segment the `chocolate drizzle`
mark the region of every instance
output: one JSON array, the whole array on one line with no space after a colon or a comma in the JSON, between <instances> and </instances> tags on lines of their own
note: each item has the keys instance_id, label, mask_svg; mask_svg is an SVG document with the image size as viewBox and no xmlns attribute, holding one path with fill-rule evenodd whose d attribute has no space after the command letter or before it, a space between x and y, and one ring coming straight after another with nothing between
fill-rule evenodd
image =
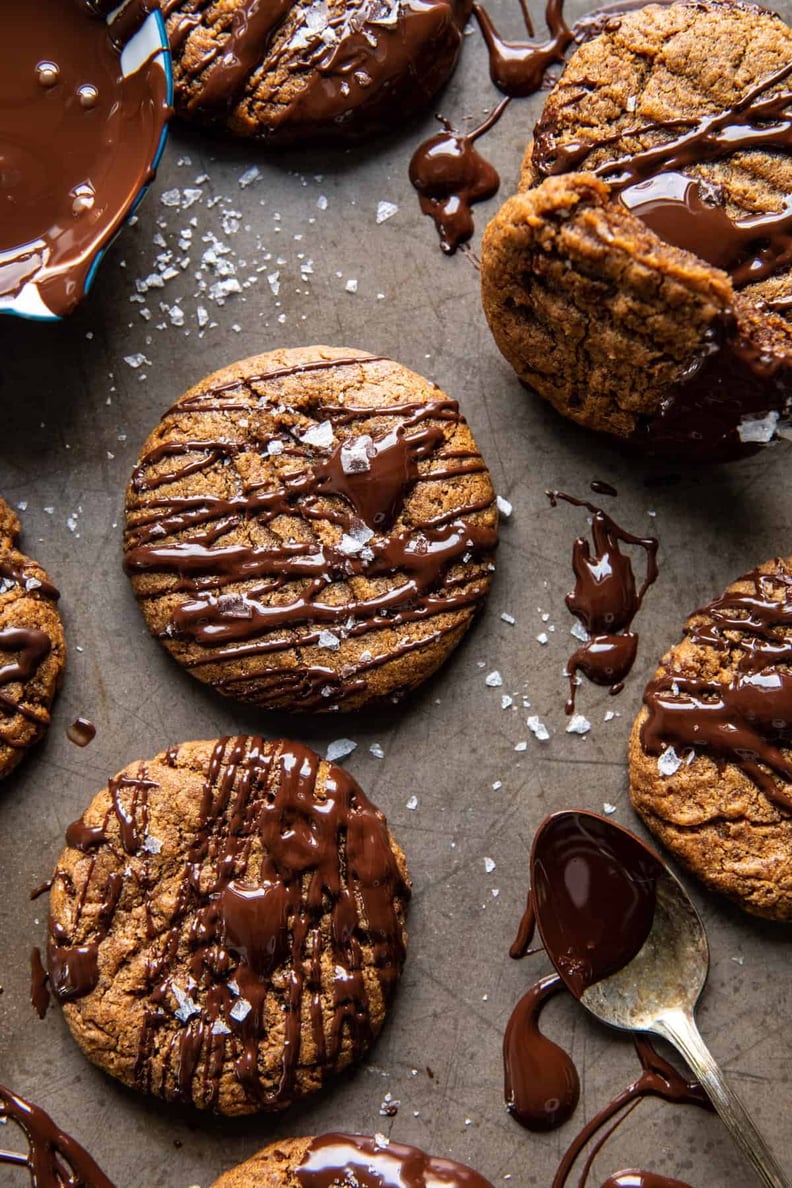
<instances>
[{"instance_id":1,"label":"chocolate drizzle","mask_svg":"<svg viewBox=\"0 0 792 1188\"><path fill-rule=\"evenodd\" d=\"M392 1141L380 1144L376 1139L365 1136L332 1133L313 1138L299 1167L293 1172L301 1188L332 1188L341 1183L353 1182L361 1188L445 1188L492 1188L491 1183L471 1169L451 1160L429 1156L417 1148Z\"/></svg>"},{"instance_id":2,"label":"chocolate drizzle","mask_svg":"<svg viewBox=\"0 0 792 1188\"><path fill-rule=\"evenodd\" d=\"M528 1129L541 1131L561 1125L574 1111L579 1095L579 1077L570 1056L540 1032L540 1015L548 1000L566 986L577 998L589 986L628 964L641 947L653 922L655 883L663 868L658 858L635 836L592 813L559 813L547 819L537 832L531 856L532 888L511 956L519 959L529 951L535 912L547 952L558 972L540 978L515 1007L504 1037L505 1098L510 1114ZM590 1143L594 1144L583 1167L577 1188L586 1188L594 1159L614 1129L645 1096L711 1109L703 1089L694 1081L688 1081L657 1053L646 1036L633 1039L642 1070L638 1078L588 1121L569 1146L552 1181L552 1188L566 1188L576 1162ZM609 1178L602 1188L689 1188L683 1183L646 1171L624 1171Z\"/></svg>"},{"instance_id":3,"label":"chocolate drizzle","mask_svg":"<svg viewBox=\"0 0 792 1188\"><path fill-rule=\"evenodd\" d=\"M475 2L473 8L489 53L490 76L496 87L505 95L513 98L530 96L541 89L548 67L564 61L565 52L575 39L575 32L569 29L563 18L563 0L547 0L544 19L551 37L544 42L509 42L500 37L487 10ZM534 35L525 0L521 0L522 13L529 34Z\"/></svg>"},{"instance_id":4,"label":"chocolate drizzle","mask_svg":"<svg viewBox=\"0 0 792 1188\"><path fill-rule=\"evenodd\" d=\"M593 551L588 539L582 537L575 540L572 563L576 579L575 590L566 596L567 607L580 622L590 637L569 659L564 672L570 683L570 695L566 704L566 713L574 712L578 672L597 685L608 686L612 694L619 694L637 656L638 635L630 630L647 590L658 577L657 557L658 543L656 537L640 538L625 531L599 507L557 491L548 491L547 495L553 507L560 500L591 511ZM642 548L646 556L646 574L641 587L637 590L631 559L620 550L620 543Z\"/></svg>"},{"instance_id":5,"label":"chocolate drizzle","mask_svg":"<svg viewBox=\"0 0 792 1188\"><path fill-rule=\"evenodd\" d=\"M26 682L35 674L51 652L52 644L48 635L39 629L9 626L0 629L0 653L17 657L0 665L0 714L13 717L18 714L42 729L48 724L49 714L45 711L39 711L3 691L4 686ZM13 734L4 733L0 736L4 745L27 747L31 740L26 736L18 742Z\"/></svg>"},{"instance_id":6,"label":"chocolate drizzle","mask_svg":"<svg viewBox=\"0 0 792 1188\"><path fill-rule=\"evenodd\" d=\"M206 1108L217 1107L223 1068L232 1065L239 1088L237 1105L229 1113L283 1107L303 1091L300 1073L304 1060L315 1066L320 1079L360 1055L372 1040L371 994L388 1004L404 959L403 906L410 892L392 849L386 823L345 770L324 765L315 753L296 743L269 743L255 737L218 740L211 753L197 817L185 834L182 873L148 830L162 809L162 792L143 766L111 781L103 818L96 825L70 826L69 841L88 857L79 891L64 868L55 873L53 896L68 897L68 913L53 908L48 964L53 992L76 1009L109 975L101 944L114 934L122 895L124 915L141 908L145 921L144 958L127 993L129 1006L124 1026L138 1027L136 1059L125 1077L139 1089ZM181 752L174 748L159 759L178 770ZM268 1038L276 1023L283 1038Z\"/></svg>"},{"instance_id":7,"label":"chocolate drizzle","mask_svg":"<svg viewBox=\"0 0 792 1188\"><path fill-rule=\"evenodd\" d=\"M649 712L640 730L641 744L649 755L659 755L668 747L691 749L712 759L720 768L730 763L747 775L778 809L792 811L792 760L785 749L792 747L792 676L787 668L792 662L792 574L778 561L769 573L757 568L724 594L691 617L684 633L692 646L714 652L719 673L711 678L692 676L688 663L664 665L648 686L643 700Z\"/></svg>"},{"instance_id":8,"label":"chocolate drizzle","mask_svg":"<svg viewBox=\"0 0 792 1188\"><path fill-rule=\"evenodd\" d=\"M41 1108L23 1100L0 1084L0 1121L14 1123L23 1134L28 1146L27 1154L8 1150L0 1150L0 1164L27 1169L30 1175L31 1188L113 1188L112 1184L90 1156L74 1139L62 1132L50 1117Z\"/></svg>"},{"instance_id":9,"label":"chocolate drizzle","mask_svg":"<svg viewBox=\"0 0 792 1188\"><path fill-rule=\"evenodd\" d=\"M166 74L159 64L146 63L126 78L121 69L121 49L152 8L142 0L132 0L109 28L103 19L91 18L89 5L55 0L28 0L5 13L3 52L0 56L0 152L3 158L3 187L0 196L0 301L19 295L28 284L36 285L40 300L34 311L66 315L82 297L95 257L120 227L136 195L149 180L168 111Z\"/></svg>"},{"instance_id":10,"label":"chocolate drizzle","mask_svg":"<svg viewBox=\"0 0 792 1188\"><path fill-rule=\"evenodd\" d=\"M476 448L454 447L453 438L464 422L456 403L438 392L436 399L372 406L327 405L310 410L313 419L331 430L329 446L308 445L309 431L286 420L282 431L268 425L260 443L229 419L224 440L185 439L178 421L194 412L257 412L260 386L320 369L355 365L367 369L379 360L366 358L321 360L218 386L180 402L170 415L175 437L149 452L133 475L128 503L125 564L141 599L154 599L166 592L176 595L161 636L194 672L228 694L255 678L257 703L324 711L364 694L373 671L460 630L460 612L467 619L489 588L489 559L497 538L491 489L481 498L470 496L465 477L487 473ZM189 475L204 479L245 449L278 452L277 483L249 484L228 495L167 493L163 489ZM371 637L371 645L338 672L331 651L320 650L300 665L285 668L282 656L298 645L308 657L330 629L338 639ZM429 495L436 484L459 483L458 506L449 513L426 515L419 509L431 505L417 498L404 507L414 487ZM377 635L411 623L432 623L432 633L412 638L406 633L377 653ZM267 544L223 544L222 537L248 520ZM240 678L220 670L243 657L256 660ZM335 541L314 535L315 521L328 521ZM286 516L298 527L287 535L281 527ZM358 594L357 578L367 579L367 592ZM336 597L346 582L348 593Z\"/></svg>"},{"instance_id":11,"label":"chocolate drizzle","mask_svg":"<svg viewBox=\"0 0 792 1188\"><path fill-rule=\"evenodd\" d=\"M320 21L305 19L306 12L316 19L317 9L299 5L295 0L236 0L227 32L219 38L202 40L197 52L185 54L192 33L205 25L206 0L163 0L162 10L169 23L170 45L186 81L185 111L219 121L228 119L253 96L263 76L269 80L267 127L256 129L263 138L295 139L332 135L338 131L365 133L385 124L396 106L405 113L427 102L450 74L462 43L462 31L470 6L450 0L393 0L365 0L326 11ZM288 71L288 81L279 92L277 78L282 70Z\"/></svg>"}]
</instances>

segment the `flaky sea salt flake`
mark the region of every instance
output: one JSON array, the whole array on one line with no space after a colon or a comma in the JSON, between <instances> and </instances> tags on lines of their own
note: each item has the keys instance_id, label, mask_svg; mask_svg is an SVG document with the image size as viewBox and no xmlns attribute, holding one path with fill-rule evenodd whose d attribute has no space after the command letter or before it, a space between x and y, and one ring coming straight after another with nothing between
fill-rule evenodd
<instances>
[{"instance_id":1,"label":"flaky sea salt flake","mask_svg":"<svg viewBox=\"0 0 792 1188\"><path fill-rule=\"evenodd\" d=\"M493 670L485 677L485 685L490 688L497 688L503 686L503 679L500 672L497 670Z\"/></svg>"},{"instance_id":2,"label":"flaky sea salt flake","mask_svg":"<svg viewBox=\"0 0 792 1188\"><path fill-rule=\"evenodd\" d=\"M501 516L507 519L511 517L513 510L513 505L509 500L502 496L498 495L496 498L496 502L498 510Z\"/></svg>"},{"instance_id":3,"label":"flaky sea salt flake","mask_svg":"<svg viewBox=\"0 0 792 1188\"><path fill-rule=\"evenodd\" d=\"M588 733L591 728L591 723L586 717L581 714L576 713L572 715L566 729L566 733L571 734L583 735Z\"/></svg>"},{"instance_id":4,"label":"flaky sea salt flake","mask_svg":"<svg viewBox=\"0 0 792 1188\"><path fill-rule=\"evenodd\" d=\"M673 776L680 768L683 762L671 745L662 752L657 761L657 765L658 771L661 776L668 777Z\"/></svg>"},{"instance_id":5,"label":"flaky sea salt flake","mask_svg":"<svg viewBox=\"0 0 792 1188\"><path fill-rule=\"evenodd\" d=\"M300 439L303 443L320 448L328 448L333 444L334 438L334 434L332 424L328 419L318 424L311 426L306 432L300 435Z\"/></svg>"},{"instance_id":6,"label":"flaky sea salt flake","mask_svg":"<svg viewBox=\"0 0 792 1188\"><path fill-rule=\"evenodd\" d=\"M328 762L335 762L351 754L357 747L357 743L350 739L346 738L342 738L331 742L327 745L326 756Z\"/></svg>"},{"instance_id":7,"label":"flaky sea salt flake","mask_svg":"<svg viewBox=\"0 0 792 1188\"><path fill-rule=\"evenodd\" d=\"M529 729L539 741L546 741L551 737L546 726L537 715L531 715L526 720L526 724Z\"/></svg>"},{"instance_id":8,"label":"flaky sea salt flake","mask_svg":"<svg viewBox=\"0 0 792 1188\"><path fill-rule=\"evenodd\" d=\"M397 213L399 208L397 204L386 200L382 200L378 202L376 214L376 224L382 224Z\"/></svg>"}]
</instances>

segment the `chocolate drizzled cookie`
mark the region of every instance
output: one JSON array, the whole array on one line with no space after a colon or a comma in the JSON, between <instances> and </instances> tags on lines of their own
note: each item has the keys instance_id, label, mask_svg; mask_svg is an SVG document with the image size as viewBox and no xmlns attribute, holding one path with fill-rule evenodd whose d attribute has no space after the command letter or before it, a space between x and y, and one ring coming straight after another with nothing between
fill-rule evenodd
<instances>
[{"instance_id":1,"label":"chocolate drizzled cookie","mask_svg":"<svg viewBox=\"0 0 792 1188\"><path fill-rule=\"evenodd\" d=\"M351 776L298 743L241 737L182 744L119 772L71 827L52 882L48 967L50 982L75 1038L87 1056L107 1072L139 1090L229 1115L274 1110L319 1089L330 1075L360 1058L380 1029L405 959L404 917L410 890L406 865L381 813L370 803Z\"/></svg>"},{"instance_id":2,"label":"chocolate drizzled cookie","mask_svg":"<svg viewBox=\"0 0 792 1188\"><path fill-rule=\"evenodd\" d=\"M497 536L497 513L489 474L455 401L427 381L390 360L348 350L316 347L257 356L212 375L178 401L147 441L127 491L125 565L150 630L193 675L227 694L271 708L320 711L357 708L370 701L403 694L434 672L463 636L488 591Z\"/></svg>"},{"instance_id":3,"label":"chocolate drizzled cookie","mask_svg":"<svg viewBox=\"0 0 792 1188\"><path fill-rule=\"evenodd\" d=\"M317 5L306 0L279 0L266 4L253 0L162 0L174 62L177 112L184 117L204 124L223 125L236 135L281 143L320 138L353 138L400 124L428 102L452 73L461 46L463 29L472 8L471 0L421 0L417 4L396 0L331 0Z\"/></svg>"},{"instance_id":4,"label":"chocolate drizzled cookie","mask_svg":"<svg viewBox=\"0 0 792 1188\"><path fill-rule=\"evenodd\" d=\"M736 900L746 911L776 919L792 920L792 558L771 560L728 587L724 594L688 619L683 640L668 652L645 692L643 707L635 723L630 744L631 795L634 806L661 841L706 884Z\"/></svg>"},{"instance_id":5,"label":"chocolate drizzled cookie","mask_svg":"<svg viewBox=\"0 0 792 1188\"><path fill-rule=\"evenodd\" d=\"M432 1157L415 1147L378 1137L330 1133L315 1137L286 1139L272 1144L217 1179L211 1188L345 1188L349 1186L388 1188L433 1188L442 1184L446 1188L492 1188L491 1183L471 1169L449 1159Z\"/></svg>"},{"instance_id":6,"label":"chocolate drizzled cookie","mask_svg":"<svg viewBox=\"0 0 792 1188\"><path fill-rule=\"evenodd\" d=\"M548 99L525 161L520 193L507 201L486 232L482 256L483 307L498 345L521 378L573 420L629 440L648 450L705 459L732 457L770 439L792 396L792 333L787 318L792 298L792 133L792 31L773 13L746 4L706 0L640 9L603 19L601 33L577 51Z\"/></svg>"},{"instance_id":7,"label":"chocolate drizzled cookie","mask_svg":"<svg viewBox=\"0 0 792 1188\"><path fill-rule=\"evenodd\" d=\"M59 594L43 569L15 547L21 529L18 518L12 509L0 498L0 778L6 775L20 762L27 750L43 737L49 724L51 707L61 683L66 651L63 629L57 606Z\"/></svg>"}]
</instances>

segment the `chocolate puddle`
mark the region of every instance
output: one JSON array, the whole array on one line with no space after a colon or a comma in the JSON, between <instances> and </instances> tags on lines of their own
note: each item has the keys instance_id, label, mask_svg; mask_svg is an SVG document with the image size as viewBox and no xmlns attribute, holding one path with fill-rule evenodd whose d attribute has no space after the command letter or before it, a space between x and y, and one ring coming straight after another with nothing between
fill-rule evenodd
<instances>
[{"instance_id":1,"label":"chocolate puddle","mask_svg":"<svg viewBox=\"0 0 792 1188\"><path fill-rule=\"evenodd\" d=\"M627 965L641 948L653 923L656 880L664 869L662 863L637 837L592 813L558 813L546 819L537 832L531 856L532 889L510 956L520 958L528 952L536 914L546 949L558 972L540 978L518 1003L507 1026L504 1043L505 1097L510 1114L530 1130L546 1130L561 1125L574 1111L579 1095L579 1077L570 1056L540 1032L541 1013L549 998L566 988L578 998L587 987ZM687 1080L657 1053L647 1036L635 1036L634 1043L642 1069L637 1079L594 1115L571 1142L552 1181L552 1188L566 1188L576 1162L589 1144L594 1142L577 1187L586 1188L594 1159L616 1127L646 1097L712 1109L698 1082ZM646 1170L616 1172L601 1188L690 1188L684 1183Z\"/></svg>"},{"instance_id":2,"label":"chocolate puddle","mask_svg":"<svg viewBox=\"0 0 792 1188\"><path fill-rule=\"evenodd\" d=\"M566 606L580 622L590 637L568 660L565 670L570 686L570 694L566 704L566 714L574 713L578 671L594 684L608 687L614 696L621 691L637 655L638 635L630 630L633 621L641 607L645 594L658 577L657 557L658 543L656 537L640 538L625 531L598 506L557 491L547 491L552 507L560 500L587 509L593 516L591 528L593 547L585 537L575 540L572 563L576 581L575 589L566 596ZM646 575L641 587L637 590L631 558L619 548L620 543L643 548L646 558Z\"/></svg>"},{"instance_id":3,"label":"chocolate puddle","mask_svg":"<svg viewBox=\"0 0 792 1188\"><path fill-rule=\"evenodd\" d=\"M80 747L84 747L90 744L93 740L96 734L96 727L91 721L83 717L79 717L71 724L67 728L66 732L67 736L71 742Z\"/></svg>"},{"instance_id":4,"label":"chocolate puddle","mask_svg":"<svg viewBox=\"0 0 792 1188\"><path fill-rule=\"evenodd\" d=\"M694 644L717 649L729 674L724 680L697 679L672 670L651 680L643 698L649 714L641 728L641 743L647 754L659 756L669 745L682 751L689 748L712 758L718 765L733 764L752 780L777 807L792 811L792 762L782 748L792 747L792 677L785 667L792 663L792 578L785 574L768 575L756 570L746 577L754 588L748 593L727 593L706 606L686 627L686 635ZM739 655L732 655L732 648L739 648Z\"/></svg>"},{"instance_id":5,"label":"chocolate puddle","mask_svg":"<svg viewBox=\"0 0 792 1188\"><path fill-rule=\"evenodd\" d=\"M71 311L82 296L97 252L107 244L123 221L133 198L153 176L152 167L168 113L165 71L145 65L125 79L121 70L121 49L152 8L143 0L130 4L110 28L84 4L54 0L27 0L7 7L0 60L0 299L18 296L27 284L35 283L46 310L59 317Z\"/></svg>"},{"instance_id":6,"label":"chocolate puddle","mask_svg":"<svg viewBox=\"0 0 792 1188\"><path fill-rule=\"evenodd\" d=\"M333 1188L342 1181L357 1184L361 1188L435 1188L493 1188L490 1182L471 1169L451 1160L429 1156L417 1148L392 1141L380 1144L375 1138L331 1132L313 1139L300 1166L293 1172L302 1188Z\"/></svg>"},{"instance_id":7,"label":"chocolate puddle","mask_svg":"<svg viewBox=\"0 0 792 1188\"><path fill-rule=\"evenodd\" d=\"M62 1131L43 1109L20 1098L0 1084L0 1120L14 1123L22 1133L29 1147L26 1154L9 1150L0 1150L0 1164L27 1169L30 1174L31 1188L115 1188L82 1146Z\"/></svg>"}]
</instances>

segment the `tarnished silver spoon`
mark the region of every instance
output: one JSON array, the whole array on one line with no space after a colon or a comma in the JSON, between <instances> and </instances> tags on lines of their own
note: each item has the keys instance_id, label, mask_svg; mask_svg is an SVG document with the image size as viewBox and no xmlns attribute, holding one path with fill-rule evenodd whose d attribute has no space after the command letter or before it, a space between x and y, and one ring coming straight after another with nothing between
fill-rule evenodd
<instances>
[{"instance_id":1,"label":"tarnished silver spoon","mask_svg":"<svg viewBox=\"0 0 792 1188\"><path fill-rule=\"evenodd\" d=\"M733 1092L703 1041L694 1020L694 1009L708 975L709 951L703 924L681 884L657 854L631 833L594 813L572 811L554 814L545 821L535 836L531 857L531 884L537 924L548 955L572 994L598 1019L618 1029L656 1034L673 1044L689 1064L738 1146L766 1188L791 1188L738 1096Z\"/></svg>"}]
</instances>

